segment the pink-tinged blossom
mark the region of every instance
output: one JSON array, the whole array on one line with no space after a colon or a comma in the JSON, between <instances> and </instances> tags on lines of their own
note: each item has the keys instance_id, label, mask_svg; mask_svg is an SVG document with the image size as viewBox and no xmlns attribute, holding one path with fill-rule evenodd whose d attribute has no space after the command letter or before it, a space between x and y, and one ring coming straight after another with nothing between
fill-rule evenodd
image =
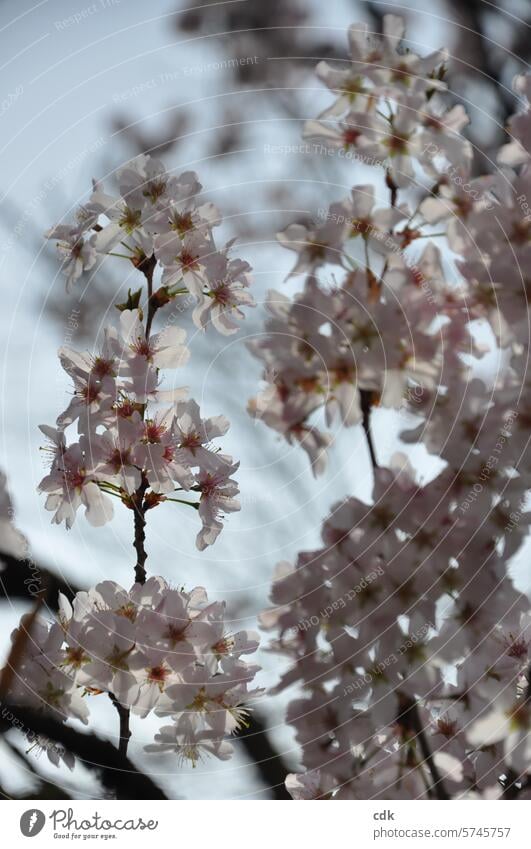
<instances>
[{"instance_id":1,"label":"pink-tinged blossom","mask_svg":"<svg viewBox=\"0 0 531 849\"><path fill-rule=\"evenodd\" d=\"M526 105L523 111L511 116L508 126L511 141L500 148L497 159L499 163L513 168L529 162L531 147L531 124L529 106L531 102L531 77L525 74L516 76L513 81L513 90L519 95L525 98Z\"/></svg>"},{"instance_id":2,"label":"pink-tinged blossom","mask_svg":"<svg viewBox=\"0 0 531 849\"><path fill-rule=\"evenodd\" d=\"M185 453L181 451L175 441L172 431L173 423L175 416L175 408L171 407L165 410L158 410L153 417L144 421L142 434L139 445L136 450L136 457L139 464L144 470L153 491L159 493L170 492L176 489L175 483L186 490L190 489L194 481Z\"/></svg>"},{"instance_id":3,"label":"pink-tinged blossom","mask_svg":"<svg viewBox=\"0 0 531 849\"><path fill-rule=\"evenodd\" d=\"M324 264L329 263L342 266L344 261L342 247L345 239L347 228L346 220L348 212L342 204L333 204L330 208L328 218L324 223L308 226L301 224L291 224L283 231L277 234L277 238L282 246L297 253L297 261L289 276L307 272L312 272Z\"/></svg>"},{"instance_id":4,"label":"pink-tinged blossom","mask_svg":"<svg viewBox=\"0 0 531 849\"><path fill-rule=\"evenodd\" d=\"M202 234L206 241L209 237L209 230L221 223L221 216L218 209L210 202L201 201L199 196L202 188L195 172L185 172L177 177L170 177L166 189L165 203L159 205L158 210L153 213L146 224L146 229L156 234L175 232L181 237L196 231Z\"/></svg>"},{"instance_id":5,"label":"pink-tinged blossom","mask_svg":"<svg viewBox=\"0 0 531 849\"><path fill-rule=\"evenodd\" d=\"M98 354L82 353L66 348L59 350L61 363L74 382L74 395L66 411L58 417L58 430L43 428L53 443L52 472L42 481L41 490L48 493L47 508L56 510L55 522L64 520L71 526L78 506L87 506L87 516L93 524L102 524L112 518L112 505L108 496L115 495L131 507L138 491L144 486L143 510L150 509L168 500L175 489L200 491L200 501L187 501L197 509L206 526L197 543L212 543L221 530L221 515L240 508L233 497L238 491L235 481L224 479L224 469L237 470L231 458L220 453L214 441L227 432L230 423L221 415L202 420L196 401L183 401L187 394L186 389L161 389L162 369L175 368L186 362L189 353L184 344L185 330L169 324L147 338L141 314L138 309L120 311L120 329L106 328ZM63 430L76 421L81 438L79 443L67 446ZM150 404L171 401L171 406L152 408Z\"/></svg>"},{"instance_id":6,"label":"pink-tinged blossom","mask_svg":"<svg viewBox=\"0 0 531 849\"><path fill-rule=\"evenodd\" d=\"M333 785L328 789L323 789L322 784L321 772L317 770L301 774L288 774L285 781L286 789L294 800L308 800L323 799L327 798L328 793L333 789Z\"/></svg>"},{"instance_id":7,"label":"pink-tinged blossom","mask_svg":"<svg viewBox=\"0 0 531 849\"><path fill-rule=\"evenodd\" d=\"M208 263L215 250L212 242L205 238L204 232L194 230L181 234L176 230L158 235L155 239L155 252L163 268L162 282L164 286L171 288L182 283L190 293L196 297L201 297L209 279L208 274Z\"/></svg>"},{"instance_id":8,"label":"pink-tinged blossom","mask_svg":"<svg viewBox=\"0 0 531 849\"><path fill-rule=\"evenodd\" d=\"M158 753L170 752L176 755L178 764L194 767L206 757L213 756L222 761L229 760L233 753L233 746L225 740L220 740L215 732L197 728L190 716L184 715L175 723L161 727L155 735L155 742L145 747L147 752Z\"/></svg>"},{"instance_id":9,"label":"pink-tinged blossom","mask_svg":"<svg viewBox=\"0 0 531 849\"><path fill-rule=\"evenodd\" d=\"M227 419L223 416L217 416L203 419L200 414L200 408L195 400L178 403L172 423L172 436L179 451L188 466L193 467L197 466L207 470L215 471L219 465L218 455L214 450L213 440L226 434L230 425Z\"/></svg>"},{"instance_id":10,"label":"pink-tinged blossom","mask_svg":"<svg viewBox=\"0 0 531 849\"><path fill-rule=\"evenodd\" d=\"M189 357L189 352L184 343L186 332L180 327L168 325L159 332L146 339L145 330L138 310L123 310L120 315L120 338L118 342L119 351L122 355L121 369L124 376L129 377L134 381L137 376L143 374L148 365L152 365L156 368L176 368L185 364Z\"/></svg>"},{"instance_id":11,"label":"pink-tinged blossom","mask_svg":"<svg viewBox=\"0 0 531 849\"><path fill-rule=\"evenodd\" d=\"M203 550L214 543L222 529L221 518L227 513L234 512L240 510L240 504L236 497L239 492L238 484L231 477L239 467L239 462L233 463L231 458L226 455L217 454L218 464L216 470L202 469L196 476L196 485L200 493L200 501L198 511L203 526L196 539L196 544L199 550Z\"/></svg>"},{"instance_id":12,"label":"pink-tinged blossom","mask_svg":"<svg viewBox=\"0 0 531 849\"><path fill-rule=\"evenodd\" d=\"M54 512L53 522L60 524L64 521L67 528L71 528L75 520L77 509L81 506L85 506L85 515L91 525L98 527L111 520L114 512L111 499L102 492L97 483L98 478L91 465L90 456L90 443L85 437L81 437L79 442L67 447L62 432L41 426L41 430L52 440L52 461L50 471L39 484L39 489L47 495L45 506L47 510Z\"/></svg>"},{"instance_id":13,"label":"pink-tinged blossom","mask_svg":"<svg viewBox=\"0 0 531 849\"><path fill-rule=\"evenodd\" d=\"M241 260L229 260L226 254L216 252L209 260L209 281L203 297L193 311L193 318L195 325L205 330L210 322L220 334L231 335L237 332L239 328L237 321L243 320L245 316L241 309L242 306L254 306L255 302L251 294L247 290L251 281L249 264Z\"/></svg>"},{"instance_id":14,"label":"pink-tinged blossom","mask_svg":"<svg viewBox=\"0 0 531 849\"><path fill-rule=\"evenodd\" d=\"M141 483L141 463L138 453L138 446L142 438L144 428L137 411L130 420L117 420L114 428L105 430L102 434L92 434L90 448L91 460L99 480L121 488L131 495L137 490Z\"/></svg>"},{"instance_id":15,"label":"pink-tinged blossom","mask_svg":"<svg viewBox=\"0 0 531 849\"><path fill-rule=\"evenodd\" d=\"M83 228L67 225L59 225L47 231L45 235L47 239L56 240L58 253L62 260L62 270L66 277L66 283L67 291L70 291L72 287L85 271L92 269L96 263L98 255L94 235L87 238Z\"/></svg>"}]
</instances>

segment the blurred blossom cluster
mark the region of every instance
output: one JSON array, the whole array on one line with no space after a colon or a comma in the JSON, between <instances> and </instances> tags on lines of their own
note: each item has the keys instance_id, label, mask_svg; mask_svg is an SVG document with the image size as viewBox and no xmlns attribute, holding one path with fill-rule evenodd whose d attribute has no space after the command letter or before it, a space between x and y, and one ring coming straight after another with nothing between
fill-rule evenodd
<instances>
[{"instance_id":1,"label":"blurred blossom cluster","mask_svg":"<svg viewBox=\"0 0 531 849\"><path fill-rule=\"evenodd\" d=\"M509 562L525 542L531 516L525 505L531 477L526 457L530 418L527 367L529 348L528 284L531 265L530 164L531 112L528 106L510 121L511 141L500 149L498 173L472 180L470 146L459 134L466 121L462 108L444 106L444 52L422 59L399 46L404 27L398 18L386 16L382 41L374 41L360 24L350 28L352 69L337 72L321 62L316 71L337 98L316 122L310 121L304 133L333 145L360 148L384 165L385 203L377 199L374 185L356 186L313 227L290 225L278 239L298 256L292 274L306 274L304 290L292 299L272 292L265 335L251 346L264 365L265 389L250 404L251 413L308 452L315 474L323 473L332 437L318 426L316 415L324 410L328 424L337 415L346 426L362 423L372 446L371 410L379 406L399 411L403 443L420 443L445 466L437 476L422 485L404 453L395 453L387 468L378 465L378 444L373 448L374 482L371 504L349 497L334 506L322 529L323 548L301 553L295 567L281 563L273 586L273 608L262 615L263 626L279 632L273 647L292 660L277 689L298 682L304 693L289 704L288 719L296 731L306 772L288 777L287 785L294 798L525 798L531 785L531 612L528 597L514 587ZM489 385L475 377L473 369L487 349L476 337L479 323L499 348L498 369ZM519 77L514 87L528 98L529 78ZM456 258L454 268L443 256L450 248Z\"/></svg>"}]
</instances>

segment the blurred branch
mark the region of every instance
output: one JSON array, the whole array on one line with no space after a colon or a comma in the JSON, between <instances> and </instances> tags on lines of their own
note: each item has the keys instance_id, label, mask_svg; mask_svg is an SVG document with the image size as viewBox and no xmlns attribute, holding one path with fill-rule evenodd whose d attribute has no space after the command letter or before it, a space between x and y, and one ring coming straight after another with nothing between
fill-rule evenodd
<instances>
[{"instance_id":1,"label":"blurred branch","mask_svg":"<svg viewBox=\"0 0 531 849\"><path fill-rule=\"evenodd\" d=\"M19 761L22 768L30 773L39 782L37 790L24 795L10 798L29 799L72 799L62 788L44 778L32 764L28 755L21 752L8 740L4 740L14 758Z\"/></svg>"},{"instance_id":2,"label":"blurred branch","mask_svg":"<svg viewBox=\"0 0 531 849\"><path fill-rule=\"evenodd\" d=\"M104 787L126 799L166 799L164 793L148 776L142 773L110 743L93 734L82 733L42 712L29 708L3 703L0 718L0 732L4 733L13 727L11 722L4 717L12 714L23 727L31 730L34 734L43 736L61 744L89 769L96 772Z\"/></svg>"},{"instance_id":3,"label":"blurred branch","mask_svg":"<svg viewBox=\"0 0 531 849\"><path fill-rule=\"evenodd\" d=\"M383 21L384 15L388 13L389 10L384 11L380 9L377 3L373 2L373 0L367 0L363 7L371 19L371 25L375 34L382 34L383 30ZM355 4L356 8L356 14L359 12L359 4L356 0ZM400 11L405 13L405 8Z\"/></svg>"},{"instance_id":4,"label":"blurred branch","mask_svg":"<svg viewBox=\"0 0 531 849\"><path fill-rule=\"evenodd\" d=\"M30 637L32 627L39 613L42 603L42 598L39 598L34 605L32 612L22 620L12 640L11 648L6 662L0 673L0 698L2 699L9 693L15 672L20 663L22 663Z\"/></svg>"},{"instance_id":5,"label":"blurred branch","mask_svg":"<svg viewBox=\"0 0 531 849\"><path fill-rule=\"evenodd\" d=\"M502 114L502 121L504 124L515 108L515 97L503 84L502 76L503 64L496 56L492 42L486 38L483 17L486 8L481 0L469 0L466 4L449 0L458 20L462 21L462 25L466 30L466 40L469 54L474 60L474 68L467 67L467 73L473 72L494 87L496 95L499 101ZM459 62L459 56L452 56L453 63Z\"/></svg>"},{"instance_id":6,"label":"blurred branch","mask_svg":"<svg viewBox=\"0 0 531 849\"><path fill-rule=\"evenodd\" d=\"M51 609L56 609L59 591L70 598L78 592L80 588L29 559L22 560L0 550L0 566L4 567L0 572L0 586L5 597L11 599L34 600L40 597Z\"/></svg>"},{"instance_id":7,"label":"blurred branch","mask_svg":"<svg viewBox=\"0 0 531 849\"><path fill-rule=\"evenodd\" d=\"M275 800L292 800L285 787L285 778L290 771L281 754L273 747L268 736L264 721L254 712L249 718L248 726L240 731L237 736L248 753L267 788Z\"/></svg>"},{"instance_id":8,"label":"blurred branch","mask_svg":"<svg viewBox=\"0 0 531 849\"><path fill-rule=\"evenodd\" d=\"M131 736L130 723L130 710L123 707L113 694L109 693L110 700L116 708L118 713L120 725L119 740L119 750L123 756L127 755L128 742Z\"/></svg>"}]
</instances>

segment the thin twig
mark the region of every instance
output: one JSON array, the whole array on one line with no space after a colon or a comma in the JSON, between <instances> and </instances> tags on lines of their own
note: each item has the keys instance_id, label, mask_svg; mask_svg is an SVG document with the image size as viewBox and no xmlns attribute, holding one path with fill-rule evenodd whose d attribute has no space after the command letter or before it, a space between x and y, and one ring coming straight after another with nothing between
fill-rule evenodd
<instances>
[{"instance_id":1,"label":"thin twig","mask_svg":"<svg viewBox=\"0 0 531 849\"><path fill-rule=\"evenodd\" d=\"M133 544L136 551L137 557L135 568L135 582L144 584L146 580L145 562L147 558L147 553L145 547L145 516L144 497L149 484L146 476L143 472L141 482L132 499L132 504L134 512L134 540ZM145 336L148 341L153 320L157 307L153 298L153 277L157 261L154 255L146 257L138 266L146 278L147 284L147 312Z\"/></svg>"},{"instance_id":2,"label":"thin twig","mask_svg":"<svg viewBox=\"0 0 531 849\"><path fill-rule=\"evenodd\" d=\"M411 698L401 695L401 706L400 715L398 719L399 724L408 729L414 732L422 753L423 761L426 765L430 774L432 783L430 790L430 795L435 798L441 800L447 800L450 798L447 792L431 751L422 724L417 702Z\"/></svg>"},{"instance_id":3,"label":"thin twig","mask_svg":"<svg viewBox=\"0 0 531 849\"><path fill-rule=\"evenodd\" d=\"M139 265L139 269L143 272L147 282L147 308L146 331L146 339L149 337L154 316L157 309L157 306L153 298L153 277L157 261L154 255L151 257L147 258Z\"/></svg>"},{"instance_id":4,"label":"thin twig","mask_svg":"<svg viewBox=\"0 0 531 849\"><path fill-rule=\"evenodd\" d=\"M145 528L146 522L145 518L144 497L146 491L148 487L148 481L145 475L142 473L142 480L140 485L132 499L134 514L134 539L133 543L137 557L135 568L135 582L144 584L146 580L146 576L145 563L148 555L145 546Z\"/></svg>"},{"instance_id":5,"label":"thin twig","mask_svg":"<svg viewBox=\"0 0 531 849\"><path fill-rule=\"evenodd\" d=\"M368 390L359 389L362 415L362 424L365 434L373 468L376 469L378 465L370 427L370 419L372 403L372 392Z\"/></svg>"}]
</instances>

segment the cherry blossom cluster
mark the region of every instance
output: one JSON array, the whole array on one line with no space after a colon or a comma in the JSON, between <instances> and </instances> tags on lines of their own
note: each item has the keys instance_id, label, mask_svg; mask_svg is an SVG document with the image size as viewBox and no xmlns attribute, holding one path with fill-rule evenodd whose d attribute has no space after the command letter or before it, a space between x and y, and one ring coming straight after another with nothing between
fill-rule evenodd
<instances>
[{"instance_id":1,"label":"cherry blossom cluster","mask_svg":"<svg viewBox=\"0 0 531 849\"><path fill-rule=\"evenodd\" d=\"M87 203L79 209L76 223L57 225L46 234L48 238L56 240L67 281L67 289L71 288L83 273L92 270L105 255L120 255L141 269L150 258L157 261L162 270L160 286L154 296L154 303L163 305L184 294L193 297L196 303L192 318L198 327L204 329L211 323L222 335L236 333L238 325L234 321L244 317L240 306L253 306L253 298L247 290L250 284L250 267L248 263L229 255L233 242L228 243L221 249L216 248L212 229L222 221L218 208L201 197L202 187L195 172L186 171L176 177L167 173L162 161L142 154L118 170L116 175L120 196L108 195L99 182L95 182L93 192Z\"/></svg>"},{"instance_id":2,"label":"cherry blossom cluster","mask_svg":"<svg viewBox=\"0 0 531 849\"><path fill-rule=\"evenodd\" d=\"M266 323L266 332L248 345L265 365L266 388L249 403L249 413L277 431L290 443L299 443L309 456L315 475L324 472L331 435L320 426L319 413L324 412L328 427L337 418L346 426L358 425L363 419L362 392L366 392L372 403L393 409L417 411L417 398L433 391L448 375L466 371L459 354L474 352L475 346L468 328L467 303L446 289L439 249L430 243L413 268L404 254L389 254L380 283L371 269L347 271L341 284L324 285L315 278L316 265L312 262L303 292L291 299L277 292L270 292L267 305L272 316ZM353 188L353 203L362 204L372 196L371 186ZM343 209L343 213L332 212L334 219L355 220L346 214L346 203L334 205ZM433 325L442 312L450 320L435 331ZM372 236L362 237L367 246ZM451 309L444 310L451 297Z\"/></svg>"},{"instance_id":3,"label":"cherry blossom cluster","mask_svg":"<svg viewBox=\"0 0 531 849\"><path fill-rule=\"evenodd\" d=\"M161 367L175 367L185 360L189 351L183 346L184 330L169 326L157 334L147 337L138 310L123 310L120 315L120 331L108 327L100 354L80 353L64 348L59 351L61 363L74 382L74 395L66 411L58 417L56 428L40 426L50 443L51 469L39 485L46 496L46 509L54 512L53 521L71 527L79 506L85 506L87 521L99 527L114 517L111 496L120 498L127 507L147 511L166 501L176 501L197 508L203 526L197 536L197 547L201 550L215 541L222 528L220 515L239 510L238 487L232 476L239 464L215 448L213 441L227 432L230 423L222 416L203 419L195 400L185 400L186 390L164 390L159 388ZM76 422L80 438L67 446L64 429ZM177 499L175 493L188 493L199 500ZM159 406L172 398L173 404Z\"/></svg>"},{"instance_id":4,"label":"cherry blossom cluster","mask_svg":"<svg viewBox=\"0 0 531 849\"><path fill-rule=\"evenodd\" d=\"M146 277L148 290L144 307L140 303L142 290L129 294L127 302L116 305L120 311L119 326L106 326L98 347L83 353L64 347L59 350L60 363L74 383L74 395L66 410L58 416L56 428L41 427L50 442L51 468L39 487L47 494L46 508L54 512L54 521L71 527L78 507L84 505L88 521L98 527L113 518L112 496L120 498L125 505L143 513L165 501L176 500L198 509L203 526L196 539L200 551L214 542L222 527L220 516L239 509L237 484L232 477L239 465L215 446L213 440L225 434L230 424L224 417L202 418L197 403L187 399L187 389L161 389L161 369L174 369L187 363L186 332L169 319L158 333L151 330L154 317L166 304L186 293L195 297L194 321L204 330L211 322L221 333L233 333L238 328L232 319L244 317L238 305L254 303L247 291L250 267L245 261L228 258L230 243L221 251L216 250L211 228L221 220L212 204L199 200L200 187L196 175L188 171L178 177L169 176L161 162L141 155L118 171L121 198L105 195L99 184L79 214L79 224L55 227L48 235L59 240L60 251L68 250L65 269L70 284L96 261L97 254L111 254L118 244L130 252L122 255ZM66 445L64 430L76 423L79 441ZM189 493L199 500L176 499L175 492ZM158 265L162 268L159 288L154 289Z\"/></svg>"},{"instance_id":5,"label":"cherry blossom cluster","mask_svg":"<svg viewBox=\"0 0 531 849\"><path fill-rule=\"evenodd\" d=\"M378 444L373 449L374 485L370 504L351 496L334 506L322 529L323 548L299 554L296 565L279 564L272 592L273 607L262 615L263 626L279 633L272 647L291 662L277 689L297 684L302 694L288 705L288 719L300 744L305 772L289 776L286 785L293 798L529 798L531 791L531 608L528 596L516 588L510 562L526 542L531 516L526 504L531 475L526 453L529 436L529 280L531 276L531 114L528 101L509 124L511 141L501 149L497 174L472 179L469 144L458 134L467 121L460 106L442 112L444 88L440 53L422 60L399 45L403 24L387 15L381 42L371 43L361 25L350 28L352 70L334 72L321 62L317 72L338 97L331 108L305 131L328 138L327 144L358 146L386 168L381 186L355 186L349 199L332 205L314 225L291 225L278 238L298 255L293 274L306 273L303 292L291 299L273 292L265 336L251 347L264 364L265 389L250 404L251 413L308 452L315 473L323 473L331 437L320 429L318 416L324 412L328 425L337 414L346 426L361 423L372 446L371 409L380 406L397 410L404 443L420 443L443 463L443 470L427 481L397 452L386 469L378 465ZM497 352L492 376L475 377L486 351ZM516 78L515 90L526 97L531 93L528 78ZM377 149L395 150L384 163Z\"/></svg>"},{"instance_id":6,"label":"cherry blossom cluster","mask_svg":"<svg viewBox=\"0 0 531 849\"><path fill-rule=\"evenodd\" d=\"M439 95L447 89L444 80L447 51L441 50L422 58L410 50L404 51L401 46L404 33L404 21L393 15L385 15L383 37L378 39L369 35L367 24L353 24L348 31L351 62L347 69L339 70L322 60L316 68L317 77L335 94L335 100L317 119L306 122L303 134L305 138L318 141L329 149L344 150L359 156L362 161L384 166L393 185L402 187L417 181L419 174L433 178L438 176L438 169L441 159L458 166L470 164L472 147L459 133L469 121L461 104L448 108Z\"/></svg>"},{"instance_id":7,"label":"cherry blossom cluster","mask_svg":"<svg viewBox=\"0 0 531 849\"><path fill-rule=\"evenodd\" d=\"M372 43L365 25L355 24L350 29L351 67L345 71L330 68L324 61L317 66L317 74L337 96L332 106L304 128L306 136L319 137L330 146L363 151L363 161L385 168L382 186L354 185L348 197L320 210L312 224L291 224L278 235L279 242L297 256L291 275L306 274L303 292L291 300L274 290L267 301L272 316L266 325L266 334L249 344L252 352L264 362L266 387L250 404L250 412L283 435L290 443L299 442L309 454L315 474L324 471L330 435L317 426L316 413L324 411L328 426L337 413L347 427L362 422L361 392L369 393L370 401L386 407L415 409L408 395L412 385L431 392L439 385L446 385L452 374L465 371L460 353L477 354L468 326L472 318L482 318L489 309L481 300L469 302L466 290L447 280L440 249L433 241L420 248L432 232L431 224L458 210L453 226L453 250L461 242L468 212L489 205L490 179L466 182L471 163L471 146L459 133L468 120L461 105L445 110L444 51L422 58L399 49L404 27L400 19L387 15L382 41ZM398 198L399 187L423 188L424 197ZM325 267L332 279L325 282L318 277ZM456 172L452 182L450 168Z\"/></svg>"},{"instance_id":8,"label":"cherry blossom cluster","mask_svg":"<svg viewBox=\"0 0 531 849\"><path fill-rule=\"evenodd\" d=\"M147 751L172 751L179 760L193 765L207 753L224 760L231 756L232 748L225 738L245 725L248 705L261 691L248 689L258 667L242 661L242 655L255 652L259 635L245 630L231 635L224 622L225 604L220 602L209 603L205 589L199 586L190 591L174 589L162 577L151 577L143 584L137 583L128 591L112 581L104 581L88 591L77 593L72 604L61 594L57 621L52 622L26 615L13 635L14 644L23 630L25 651L9 695L11 700L49 711L59 720L76 719L88 724L90 700L96 696L107 693L117 703L141 718L153 713L169 719L169 724L162 726ZM55 747L50 758L55 762L58 751Z\"/></svg>"}]
</instances>

